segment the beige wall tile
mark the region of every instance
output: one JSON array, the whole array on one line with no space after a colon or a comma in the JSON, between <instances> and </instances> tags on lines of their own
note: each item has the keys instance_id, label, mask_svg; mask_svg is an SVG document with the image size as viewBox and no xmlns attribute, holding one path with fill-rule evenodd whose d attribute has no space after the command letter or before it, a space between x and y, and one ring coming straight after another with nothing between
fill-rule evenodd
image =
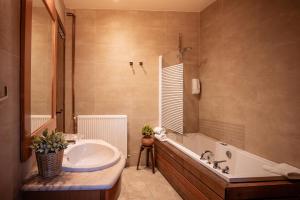
<instances>
[{"instance_id":1,"label":"beige wall tile","mask_svg":"<svg viewBox=\"0 0 300 200\"><path fill-rule=\"evenodd\" d=\"M4 85L8 86L9 97L8 99L0 103L0 148L0 157L1 163L0 170L0 189L1 199L5 200L18 199L20 198L19 188L20 188L22 179L21 174L20 151L20 95L19 97L20 56L20 2L16 0L10 1L1 1L0 5L1 9L0 27L0 90L2 95Z\"/></svg>"},{"instance_id":2,"label":"beige wall tile","mask_svg":"<svg viewBox=\"0 0 300 200\"><path fill-rule=\"evenodd\" d=\"M76 87L75 91L76 101L75 105L77 114L124 114L128 115L128 146L130 157L129 164L135 165L137 160L137 156L139 149L142 126L147 123L156 126L158 122L158 55L166 55L164 61L167 63L178 63L175 55L178 47L178 33L182 31L184 39L184 45L188 45L194 48L193 51L186 53L186 61L193 66L193 70L187 70L187 73L193 73L197 70L198 56L199 13L160 12L138 11L96 10L76 10L77 21L76 36L76 68L75 73ZM198 102L192 99L188 102L194 104L194 106L189 105L188 109L198 110ZM197 127L198 121L198 116L192 116L196 119L190 122L191 126ZM134 62L134 74L129 65L130 60ZM139 66L138 62L143 62L143 67Z\"/></svg>"},{"instance_id":3,"label":"beige wall tile","mask_svg":"<svg viewBox=\"0 0 300 200\"><path fill-rule=\"evenodd\" d=\"M134 24L133 21L135 17L134 15L135 11L129 11L109 10L96 10L96 25L97 29L100 28L109 30L114 29L122 29L124 30L132 28Z\"/></svg>"},{"instance_id":4,"label":"beige wall tile","mask_svg":"<svg viewBox=\"0 0 300 200\"><path fill-rule=\"evenodd\" d=\"M15 25L19 24L17 22L19 19L20 15L17 11L12 13L12 9L16 11L20 9L20 5L18 4L14 1L10 1L1 4L1 8L2 20L0 20L0 28L1 26L0 33L0 46L2 50L5 50L9 52L14 55L19 55L20 37L20 27ZM7 16L6 21L4 16ZM15 26L12 26L13 23Z\"/></svg>"},{"instance_id":5,"label":"beige wall tile","mask_svg":"<svg viewBox=\"0 0 300 200\"><path fill-rule=\"evenodd\" d=\"M299 120L300 98L299 94L300 88L299 78L300 74L299 65L300 61L298 55L300 51L299 30L300 3L296 1L272 1L272 5L267 1L254 1L248 0L244 1L218 0L200 13L200 63L199 76L202 82L202 92L199 104L200 131L234 145L242 147L249 151L277 162L286 162L300 168L299 151L298 144L300 140L298 132L299 128ZM240 131L233 134L224 128L224 123L233 125L237 127L241 127ZM214 126L210 126L205 120L214 121ZM213 131L215 127L220 128L220 132Z\"/></svg>"},{"instance_id":6,"label":"beige wall tile","mask_svg":"<svg viewBox=\"0 0 300 200\"><path fill-rule=\"evenodd\" d=\"M79 26L95 26L96 24L96 10L76 10L76 25Z\"/></svg>"}]
</instances>

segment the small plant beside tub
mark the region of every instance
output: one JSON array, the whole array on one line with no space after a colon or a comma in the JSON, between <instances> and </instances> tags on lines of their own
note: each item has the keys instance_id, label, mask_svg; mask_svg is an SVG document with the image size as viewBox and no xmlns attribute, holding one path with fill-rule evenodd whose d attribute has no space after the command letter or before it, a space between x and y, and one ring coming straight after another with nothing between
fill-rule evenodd
<instances>
[{"instance_id":1,"label":"small plant beside tub","mask_svg":"<svg viewBox=\"0 0 300 200\"><path fill-rule=\"evenodd\" d=\"M59 132L54 132L50 133L46 129L42 134L42 135L33 136L32 139L32 143L31 148L35 151L38 168L38 172L41 177L46 178L51 178L57 176L61 171L62 167L62 163L64 151L67 148L68 144L64 138L63 133Z\"/></svg>"},{"instance_id":2,"label":"small plant beside tub","mask_svg":"<svg viewBox=\"0 0 300 200\"><path fill-rule=\"evenodd\" d=\"M154 142L154 137L153 139L154 132L151 126L149 125L145 125L142 129L142 133L143 137L142 140L142 144L145 146L151 146Z\"/></svg>"}]
</instances>

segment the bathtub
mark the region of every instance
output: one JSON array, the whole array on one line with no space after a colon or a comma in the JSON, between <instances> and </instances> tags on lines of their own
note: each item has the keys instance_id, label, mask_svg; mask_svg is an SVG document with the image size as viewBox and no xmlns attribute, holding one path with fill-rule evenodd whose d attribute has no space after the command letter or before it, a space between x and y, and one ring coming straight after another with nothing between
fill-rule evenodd
<instances>
[{"instance_id":1,"label":"bathtub","mask_svg":"<svg viewBox=\"0 0 300 200\"><path fill-rule=\"evenodd\" d=\"M102 140L79 140L74 144L69 146L64 152L63 164L62 165L64 171L75 172L88 172L100 170L110 167L117 163L120 159L121 155L120 151L115 147Z\"/></svg>"},{"instance_id":2,"label":"bathtub","mask_svg":"<svg viewBox=\"0 0 300 200\"><path fill-rule=\"evenodd\" d=\"M182 136L168 134L167 142L171 144L186 154L190 157L198 162L224 179L228 182L244 182L261 181L282 180L286 180L285 177L269 172L264 170L262 166L265 165L272 165L276 164L276 163L245 151L230 145L221 142L211 138L199 133L192 133L188 134L185 134ZM214 154L211 160L227 160L219 165L221 169L217 169L213 168L213 163L209 164L207 160L201 160L200 156L205 150L210 150ZM221 171L228 165L229 169L228 174ZM226 154L227 150L232 155L230 159Z\"/></svg>"}]
</instances>

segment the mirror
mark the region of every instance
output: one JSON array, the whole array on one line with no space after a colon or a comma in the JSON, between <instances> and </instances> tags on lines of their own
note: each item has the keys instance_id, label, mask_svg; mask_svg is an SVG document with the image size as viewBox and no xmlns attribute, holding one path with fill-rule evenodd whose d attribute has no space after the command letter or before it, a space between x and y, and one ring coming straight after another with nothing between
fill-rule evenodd
<instances>
[{"instance_id":1,"label":"mirror","mask_svg":"<svg viewBox=\"0 0 300 200\"><path fill-rule=\"evenodd\" d=\"M32 5L32 26L31 49L31 134L51 119L52 111L52 67L53 57L52 53L53 49L52 44L53 40L52 35L52 19L43 1L41 0L33 0Z\"/></svg>"},{"instance_id":2,"label":"mirror","mask_svg":"<svg viewBox=\"0 0 300 200\"><path fill-rule=\"evenodd\" d=\"M31 136L41 134L45 129L54 130L56 127L56 117L55 113L56 103L56 86L55 82L56 78L56 46L57 16L54 4L54 0L22 0L21 3L22 14L21 19L21 72L20 81L21 85L20 89L21 103L20 126L21 146L20 150L21 156L21 161L25 161L30 158L32 151L30 148L31 140Z\"/></svg>"}]
</instances>

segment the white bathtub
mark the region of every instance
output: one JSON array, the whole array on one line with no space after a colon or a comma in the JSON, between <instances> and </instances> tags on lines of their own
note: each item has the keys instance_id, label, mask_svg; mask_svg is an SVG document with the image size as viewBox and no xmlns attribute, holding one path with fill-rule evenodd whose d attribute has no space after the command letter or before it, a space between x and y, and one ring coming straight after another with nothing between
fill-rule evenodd
<instances>
[{"instance_id":1,"label":"white bathtub","mask_svg":"<svg viewBox=\"0 0 300 200\"><path fill-rule=\"evenodd\" d=\"M224 179L229 182L243 182L260 181L281 180L285 180L285 177L265 171L262 166L265 165L272 165L277 164L271 161L250 153L242 150L233 146L225 144L199 133L192 133L181 136L181 143L175 142L176 136L168 136L167 142L173 145L177 148L182 151L190 157L198 162ZM212 164L208 164L207 160L200 160L200 154L209 149L214 155L212 160L226 160L226 162L220 164L221 169L215 169ZM229 174L223 173L222 171L227 165L229 168ZM226 151L230 151L232 155L230 159L226 156Z\"/></svg>"},{"instance_id":2,"label":"white bathtub","mask_svg":"<svg viewBox=\"0 0 300 200\"><path fill-rule=\"evenodd\" d=\"M119 161L121 155L119 150L115 147L102 140L81 140L76 142L76 144L71 145L65 150L64 155L63 162L62 166L64 171L81 172L95 171L104 169L110 167Z\"/></svg>"}]
</instances>

